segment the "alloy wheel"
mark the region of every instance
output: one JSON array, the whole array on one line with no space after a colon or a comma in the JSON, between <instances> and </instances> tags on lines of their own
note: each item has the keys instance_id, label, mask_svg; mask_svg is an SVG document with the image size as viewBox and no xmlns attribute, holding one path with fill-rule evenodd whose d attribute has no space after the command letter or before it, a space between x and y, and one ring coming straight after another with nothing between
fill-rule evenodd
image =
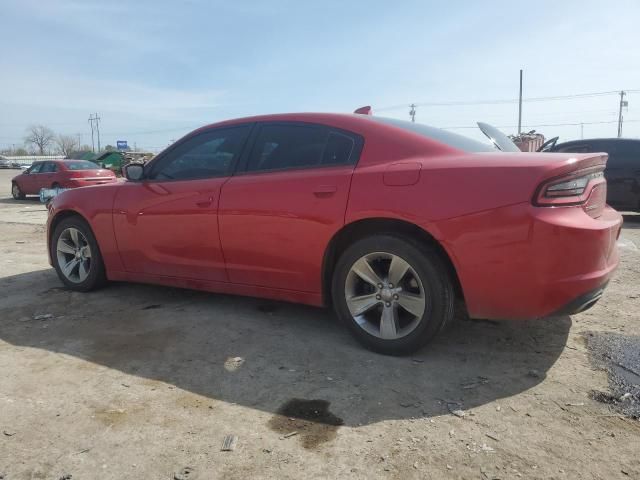
<instances>
[{"instance_id":1,"label":"alloy wheel","mask_svg":"<svg viewBox=\"0 0 640 480\"><path fill-rule=\"evenodd\" d=\"M83 283L87 278L91 268L91 249L86 237L81 231L73 227L69 227L61 232L56 245L56 254L60 270L65 277L70 281L74 283Z\"/></svg>"},{"instance_id":2,"label":"alloy wheel","mask_svg":"<svg viewBox=\"0 0 640 480\"><path fill-rule=\"evenodd\" d=\"M417 273L406 260L396 255L385 252L375 252L363 256L352 265L345 282L345 295L347 307L355 322L370 335L386 340L393 340L401 338L412 332L422 320L427 306L427 300L422 282Z\"/></svg>"}]
</instances>

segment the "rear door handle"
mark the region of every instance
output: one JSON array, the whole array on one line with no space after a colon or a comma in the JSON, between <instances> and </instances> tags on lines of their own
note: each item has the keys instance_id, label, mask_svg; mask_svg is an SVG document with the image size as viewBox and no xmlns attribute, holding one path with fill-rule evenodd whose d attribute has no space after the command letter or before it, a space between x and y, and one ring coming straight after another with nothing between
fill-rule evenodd
<instances>
[{"instance_id":1,"label":"rear door handle","mask_svg":"<svg viewBox=\"0 0 640 480\"><path fill-rule=\"evenodd\" d=\"M333 185L321 185L316 187L313 191L314 195L318 197L327 197L332 195L337 192L337 186Z\"/></svg>"}]
</instances>

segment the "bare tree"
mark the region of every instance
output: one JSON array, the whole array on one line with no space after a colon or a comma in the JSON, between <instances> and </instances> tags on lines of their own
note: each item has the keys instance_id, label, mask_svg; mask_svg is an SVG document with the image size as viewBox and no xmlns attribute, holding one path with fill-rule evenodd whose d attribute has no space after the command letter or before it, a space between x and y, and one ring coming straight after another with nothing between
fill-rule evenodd
<instances>
[{"instance_id":1,"label":"bare tree","mask_svg":"<svg viewBox=\"0 0 640 480\"><path fill-rule=\"evenodd\" d=\"M76 148L77 146L77 140L75 137L68 135L58 135L55 140L59 152L66 157L69 157Z\"/></svg>"},{"instance_id":2,"label":"bare tree","mask_svg":"<svg viewBox=\"0 0 640 480\"><path fill-rule=\"evenodd\" d=\"M54 141L55 135L53 131L47 127L40 125L34 125L27 128L27 133L24 139L26 145L36 147L40 155L44 155L48 148Z\"/></svg>"}]
</instances>

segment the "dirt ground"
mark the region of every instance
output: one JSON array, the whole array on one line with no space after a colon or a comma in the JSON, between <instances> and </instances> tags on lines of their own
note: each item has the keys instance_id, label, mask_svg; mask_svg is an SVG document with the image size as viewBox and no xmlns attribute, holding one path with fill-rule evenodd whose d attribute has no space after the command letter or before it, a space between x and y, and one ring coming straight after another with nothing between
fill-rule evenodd
<instances>
[{"instance_id":1,"label":"dirt ground","mask_svg":"<svg viewBox=\"0 0 640 480\"><path fill-rule=\"evenodd\" d=\"M394 478L398 479L491 478L640 478L640 422L613 410L612 406L592 399L592 392L609 392L608 375L590 360L585 340L591 332L607 332L627 336L640 336L640 216L627 215L620 242L622 264L604 297L594 308L580 315L523 322L460 321L427 348L410 358L389 358L366 351L335 321L330 311L288 304L144 285L114 284L88 295L66 291L47 262L44 233L45 209L36 199L17 202L9 198L9 179L14 172L0 171L0 479L105 479ZM220 451L226 435L238 436L235 451Z\"/></svg>"}]
</instances>

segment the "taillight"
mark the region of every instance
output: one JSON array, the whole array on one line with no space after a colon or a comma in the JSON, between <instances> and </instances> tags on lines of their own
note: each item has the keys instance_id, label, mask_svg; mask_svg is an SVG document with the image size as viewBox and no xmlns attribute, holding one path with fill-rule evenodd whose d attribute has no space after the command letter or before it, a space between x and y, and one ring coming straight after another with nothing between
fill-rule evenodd
<instances>
[{"instance_id":1,"label":"taillight","mask_svg":"<svg viewBox=\"0 0 640 480\"><path fill-rule=\"evenodd\" d=\"M544 182L538 188L533 203L537 206L558 206L581 205L587 202L593 189L597 186L600 194L604 190L606 198L606 180L605 180L602 167L598 167L574 172L561 177L554 178Z\"/></svg>"}]
</instances>

